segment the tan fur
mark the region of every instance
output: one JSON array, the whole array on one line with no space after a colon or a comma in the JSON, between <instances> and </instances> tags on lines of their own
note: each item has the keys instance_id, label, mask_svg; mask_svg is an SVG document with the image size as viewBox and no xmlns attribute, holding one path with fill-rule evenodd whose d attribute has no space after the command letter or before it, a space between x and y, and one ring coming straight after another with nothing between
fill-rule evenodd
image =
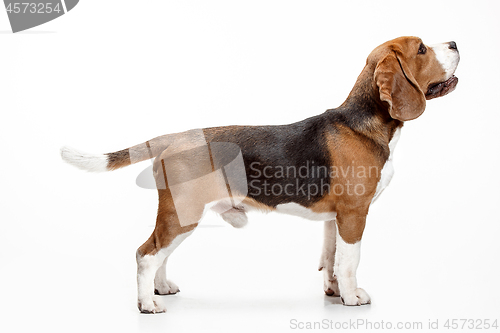
<instances>
[{"instance_id":1,"label":"tan fur","mask_svg":"<svg viewBox=\"0 0 500 333\"><path fill-rule=\"evenodd\" d=\"M331 186L331 193L316 205L332 206L337 213L337 221L339 233L347 243L354 243L360 240L364 229L366 215L380 178L380 173L383 167L383 160L373 153L369 143L364 140L359 134L346 127L342 127L339 135L328 135L328 143L330 152L332 159L336 164L337 170L340 170L336 177L332 179ZM362 189L362 192L356 190Z\"/></svg>"},{"instance_id":2,"label":"tan fur","mask_svg":"<svg viewBox=\"0 0 500 333\"><path fill-rule=\"evenodd\" d=\"M182 227L177 216L170 191L167 189L165 190L159 190L159 205L155 229L150 237L138 250L138 254L142 256L147 255L155 255L160 250L168 246L176 236L193 230L197 227L198 223L195 223Z\"/></svg>"},{"instance_id":3,"label":"tan fur","mask_svg":"<svg viewBox=\"0 0 500 333\"><path fill-rule=\"evenodd\" d=\"M439 63L433 50L428 48L426 54L416 54L422 42L419 38L411 37L401 37L385 43L376 48L369 56L367 62L367 67L372 68L375 66L374 72L374 84L379 88L380 100L389 105L389 112L392 118L404 121L415 119L425 111L426 101L425 93L431 85L445 80L445 72Z\"/></svg>"}]
</instances>

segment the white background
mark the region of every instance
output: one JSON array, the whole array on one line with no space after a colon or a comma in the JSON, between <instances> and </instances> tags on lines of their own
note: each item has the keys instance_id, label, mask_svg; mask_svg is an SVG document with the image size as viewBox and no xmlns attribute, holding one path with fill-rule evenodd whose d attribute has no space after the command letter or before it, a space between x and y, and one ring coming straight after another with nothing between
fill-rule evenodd
<instances>
[{"instance_id":1,"label":"white background","mask_svg":"<svg viewBox=\"0 0 500 333\"><path fill-rule=\"evenodd\" d=\"M497 1L393 1L178 1L82 0L69 14L25 32L12 35L6 13L0 13L0 111L1 172L0 177L0 331L99 332L103 331L214 332L290 332L290 320L343 322L360 319L375 323L422 322L425 329L430 321L438 320L441 329L447 319L500 319L499 218L497 212L500 201L499 61L500 57L498 9ZM371 49L387 40L404 35L418 35L428 44L455 40L462 58L456 74L460 81L455 92L441 99L430 101L422 117L405 125L395 156L396 173L391 185L371 210L363 240L358 282L373 297L371 306L347 307L322 292L322 272L317 272L322 240L322 224L278 214L251 214L248 227L236 231L215 215L208 215L196 232L183 243L169 260L168 276L180 286L181 294L164 297L169 310L163 315L140 315L136 307L135 252L153 230L157 203L156 192L136 187L135 179L149 161L107 174L87 174L61 162L58 149L64 144L95 153L116 151L166 133L204 127L237 124L282 124L297 121L340 105L349 93Z\"/></svg>"}]
</instances>

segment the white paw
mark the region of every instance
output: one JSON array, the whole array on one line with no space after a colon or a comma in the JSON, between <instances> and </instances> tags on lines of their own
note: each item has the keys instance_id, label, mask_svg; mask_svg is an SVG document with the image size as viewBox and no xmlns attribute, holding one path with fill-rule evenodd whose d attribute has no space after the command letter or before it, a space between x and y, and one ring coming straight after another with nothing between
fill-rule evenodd
<instances>
[{"instance_id":1,"label":"white paw","mask_svg":"<svg viewBox=\"0 0 500 333\"><path fill-rule=\"evenodd\" d=\"M166 308L162 301L161 302L161 298L157 296L153 296L151 299L146 300L138 301L138 307L141 312L142 313L146 313L150 314L161 313L166 312Z\"/></svg>"},{"instance_id":2,"label":"white paw","mask_svg":"<svg viewBox=\"0 0 500 333\"><path fill-rule=\"evenodd\" d=\"M362 288L358 288L353 291L351 291L346 293L342 293L341 297L344 305L351 306L355 306L359 305L370 304L371 302L370 297Z\"/></svg>"},{"instance_id":3,"label":"white paw","mask_svg":"<svg viewBox=\"0 0 500 333\"><path fill-rule=\"evenodd\" d=\"M160 295L166 295L175 294L179 292L179 288L176 284L169 280L159 283L155 283L155 294Z\"/></svg>"},{"instance_id":4,"label":"white paw","mask_svg":"<svg viewBox=\"0 0 500 333\"><path fill-rule=\"evenodd\" d=\"M334 263L332 259L324 251L320 259L320 263L318 269L319 271L323 271L324 291L327 296L340 296L340 293L338 285L337 277L334 275L333 270Z\"/></svg>"},{"instance_id":5,"label":"white paw","mask_svg":"<svg viewBox=\"0 0 500 333\"><path fill-rule=\"evenodd\" d=\"M324 291L327 296L340 296L340 293L336 276L333 276L333 278L329 278L327 274L325 274L324 279Z\"/></svg>"}]
</instances>

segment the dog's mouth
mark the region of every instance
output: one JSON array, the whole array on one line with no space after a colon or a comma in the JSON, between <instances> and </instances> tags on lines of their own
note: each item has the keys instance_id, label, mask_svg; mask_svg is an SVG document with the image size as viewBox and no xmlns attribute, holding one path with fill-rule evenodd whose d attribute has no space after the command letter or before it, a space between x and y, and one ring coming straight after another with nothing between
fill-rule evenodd
<instances>
[{"instance_id":1,"label":"dog's mouth","mask_svg":"<svg viewBox=\"0 0 500 333\"><path fill-rule=\"evenodd\" d=\"M426 99L429 100L435 98L444 96L451 92L455 89L458 82L458 78L456 76L452 75L448 80L435 84L431 85L428 89L425 95Z\"/></svg>"}]
</instances>

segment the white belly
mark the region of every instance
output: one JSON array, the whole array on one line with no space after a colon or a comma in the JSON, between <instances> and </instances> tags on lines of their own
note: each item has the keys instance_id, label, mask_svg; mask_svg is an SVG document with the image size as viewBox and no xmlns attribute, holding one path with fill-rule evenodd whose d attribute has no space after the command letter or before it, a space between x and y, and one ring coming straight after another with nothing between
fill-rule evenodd
<instances>
[{"instance_id":1,"label":"white belly","mask_svg":"<svg viewBox=\"0 0 500 333\"><path fill-rule=\"evenodd\" d=\"M297 216L307 219L317 221L326 221L335 219L336 215L336 212L317 213L303 206L296 203L289 203L285 204L281 204L276 206L276 212Z\"/></svg>"}]
</instances>

